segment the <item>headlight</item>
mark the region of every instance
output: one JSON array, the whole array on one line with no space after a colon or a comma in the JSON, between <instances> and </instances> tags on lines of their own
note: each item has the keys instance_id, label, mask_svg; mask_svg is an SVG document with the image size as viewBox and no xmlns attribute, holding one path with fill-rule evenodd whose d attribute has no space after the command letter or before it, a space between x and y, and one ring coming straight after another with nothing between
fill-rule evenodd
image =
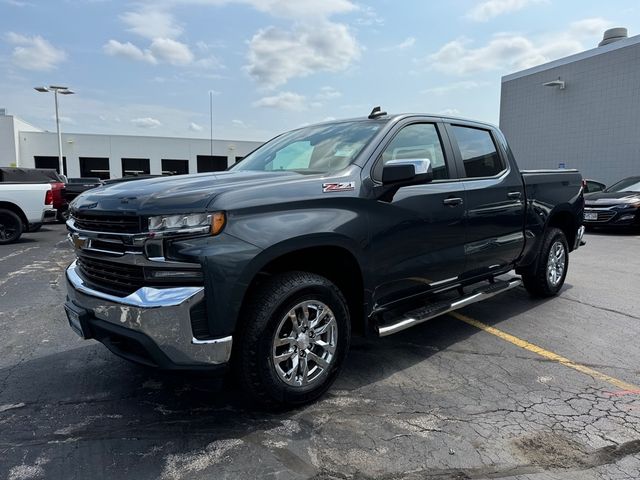
<instances>
[{"instance_id":1,"label":"headlight","mask_svg":"<svg viewBox=\"0 0 640 480\"><path fill-rule=\"evenodd\" d=\"M214 213L204 213L158 216L149 217L148 226L149 232L160 233L167 232L182 233L209 233L212 235L216 235L221 232L224 227L226 220L224 212L216 212Z\"/></svg>"}]
</instances>

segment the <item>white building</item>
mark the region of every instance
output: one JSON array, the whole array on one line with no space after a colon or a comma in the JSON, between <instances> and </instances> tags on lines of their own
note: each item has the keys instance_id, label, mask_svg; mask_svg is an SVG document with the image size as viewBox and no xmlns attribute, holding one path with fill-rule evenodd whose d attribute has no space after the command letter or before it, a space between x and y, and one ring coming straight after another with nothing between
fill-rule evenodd
<instances>
[{"instance_id":1,"label":"white building","mask_svg":"<svg viewBox=\"0 0 640 480\"><path fill-rule=\"evenodd\" d=\"M65 173L68 177L84 177L117 178L128 175L147 174L151 175L193 173L225 170L262 144L261 142L213 139L213 153L210 140L206 139L119 135L62 133L62 145ZM59 169L57 133L44 131L0 110L0 166L12 166Z\"/></svg>"}]
</instances>

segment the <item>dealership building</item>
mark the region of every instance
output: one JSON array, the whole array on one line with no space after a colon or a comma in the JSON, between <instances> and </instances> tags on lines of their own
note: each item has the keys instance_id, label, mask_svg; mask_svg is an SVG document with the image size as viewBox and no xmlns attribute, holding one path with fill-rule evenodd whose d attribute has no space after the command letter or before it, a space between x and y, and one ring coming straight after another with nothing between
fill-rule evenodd
<instances>
[{"instance_id":1,"label":"dealership building","mask_svg":"<svg viewBox=\"0 0 640 480\"><path fill-rule=\"evenodd\" d=\"M117 135L62 133L63 163L67 177L98 177L105 179L133 175L152 175L198 173L224 170L258 147L262 142L210 139ZM44 131L0 109L0 166L11 166L59 169L57 133Z\"/></svg>"},{"instance_id":2,"label":"dealership building","mask_svg":"<svg viewBox=\"0 0 640 480\"><path fill-rule=\"evenodd\" d=\"M627 37L626 28L616 28L605 31L603 40L596 48L503 77L501 88L500 126L506 136L521 167L530 169L559 168L578 168L584 177L603 182L609 185L627 176L640 175L640 36Z\"/></svg>"}]
</instances>

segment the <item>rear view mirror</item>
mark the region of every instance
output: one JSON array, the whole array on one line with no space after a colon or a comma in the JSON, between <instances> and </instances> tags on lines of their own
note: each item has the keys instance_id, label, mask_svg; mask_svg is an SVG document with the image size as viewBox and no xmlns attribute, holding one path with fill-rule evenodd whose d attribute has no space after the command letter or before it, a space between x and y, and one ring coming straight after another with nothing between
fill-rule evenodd
<instances>
[{"instance_id":1,"label":"rear view mirror","mask_svg":"<svg viewBox=\"0 0 640 480\"><path fill-rule=\"evenodd\" d=\"M388 161L384 166L382 173L382 183L385 185L409 185L429 182L433 180L433 173L430 159L400 159Z\"/></svg>"}]
</instances>

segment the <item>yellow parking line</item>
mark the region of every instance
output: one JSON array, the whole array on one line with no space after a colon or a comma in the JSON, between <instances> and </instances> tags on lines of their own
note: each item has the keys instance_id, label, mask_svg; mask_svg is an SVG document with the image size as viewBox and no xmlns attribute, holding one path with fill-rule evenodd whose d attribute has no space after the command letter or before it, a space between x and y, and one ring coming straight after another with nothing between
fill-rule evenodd
<instances>
[{"instance_id":1,"label":"yellow parking line","mask_svg":"<svg viewBox=\"0 0 640 480\"><path fill-rule=\"evenodd\" d=\"M597 379L610 384L624 391L640 391L640 387L615 378L570 360L562 356L542 348L525 340L519 338L464 315L453 311L450 315L457 319L484 331L500 338L521 348L539 355L549 360L556 362Z\"/></svg>"}]
</instances>

